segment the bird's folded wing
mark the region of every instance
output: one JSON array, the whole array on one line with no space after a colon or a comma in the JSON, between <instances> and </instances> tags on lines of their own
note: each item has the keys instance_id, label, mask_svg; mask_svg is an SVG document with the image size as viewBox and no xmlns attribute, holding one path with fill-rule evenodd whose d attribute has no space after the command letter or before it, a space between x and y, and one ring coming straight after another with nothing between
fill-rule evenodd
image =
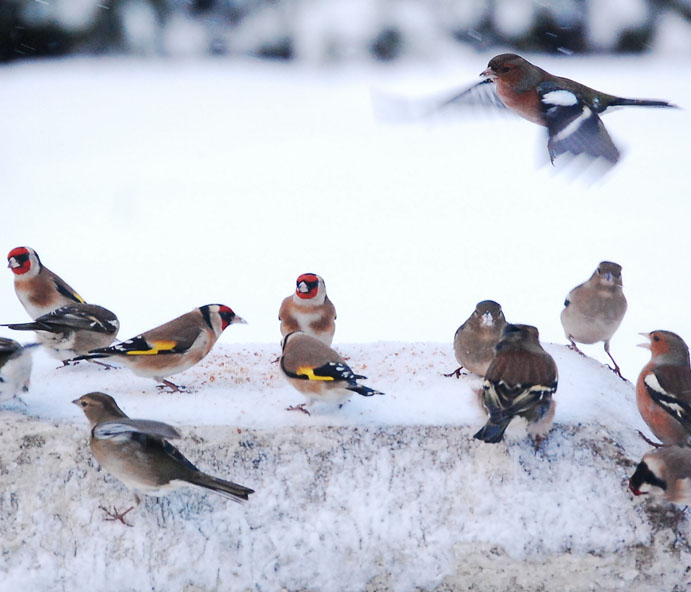
<instances>
[{"instance_id":1,"label":"bird's folded wing","mask_svg":"<svg viewBox=\"0 0 691 592\"><path fill-rule=\"evenodd\" d=\"M644 382L648 393L652 400L678 421L691 433L691 403L667 392L654 372L645 376ZM688 389L683 392L687 397L691 398L691 389Z\"/></svg>"},{"instance_id":2,"label":"bird's folded wing","mask_svg":"<svg viewBox=\"0 0 691 592\"><path fill-rule=\"evenodd\" d=\"M103 422L94 427L93 432L93 436L98 439L115 439L124 437L128 438L133 434L138 433L157 438L170 439L176 439L181 437L179 431L171 425L161 422L150 420L124 418L119 420Z\"/></svg>"},{"instance_id":3,"label":"bird's folded wing","mask_svg":"<svg viewBox=\"0 0 691 592\"><path fill-rule=\"evenodd\" d=\"M347 381L349 382L365 378L364 376L354 374L350 368L345 363L335 362L329 362L319 367L313 367L305 365L298 366L295 372L290 372L284 368L285 373L294 378L313 381Z\"/></svg>"},{"instance_id":4,"label":"bird's folded wing","mask_svg":"<svg viewBox=\"0 0 691 592\"><path fill-rule=\"evenodd\" d=\"M53 283L57 291L62 295L71 300L75 302L84 304L85 300L75 291L66 283L60 278L57 276L53 276Z\"/></svg>"},{"instance_id":5,"label":"bird's folded wing","mask_svg":"<svg viewBox=\"0 0 691 592\"><path fill-rule=\"evenodd\" d=\"M111 355L119 354L131 356L140 355L154 355L180 353L186 351L189 347L181 347L181 344L175 340L147 340L141 335L109 347L95 350L91 353L105 353Z\"/></svg>"},{"instance_id":6,"label":"bird's folded wing","mask_svg":"<svg viewBox=\"0 0 691 592\"><path fill-rule=\"evenodd\" d=\"M74 330L84 330L107 334L115 333L118 328L117 322L104 318L100 318L97 315L70 307L64 307L39 318L36 322L42 322L50 326Z\"/></svg>"}]
</instances>

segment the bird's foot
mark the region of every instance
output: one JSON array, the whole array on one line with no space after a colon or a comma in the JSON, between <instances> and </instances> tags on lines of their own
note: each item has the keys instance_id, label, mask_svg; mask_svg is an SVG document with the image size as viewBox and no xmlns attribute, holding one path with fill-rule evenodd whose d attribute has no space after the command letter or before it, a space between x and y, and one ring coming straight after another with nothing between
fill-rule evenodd
<instances>
[{"instance_id":1,"label":"bird's foot","mask_svg":"<svg viewBox=\"0 0 691 592\"><path fill-rule=\"evenodd\" d=\"M277 357L269 363L273 364L277 364L280 360L280 356Z\"/></svg>"},{"instance_id":2,"label":"bird's foot","mask_svg":"<svg viewBox=\"0 0 691 592\"><path fill-rule=\"evenodd\" d=\"M134 525L127 523L124 519L125 515L135 508L132 506L123 512L118 512L114 506L113 508L113 513L103 506L98 507L105 512L107 516L104 520L107 521L119 521L126 526L131 527Z\"/></svg>"},{"instance_id":3,"label":"bird's foot","mask_svg":"<svg viewBox=\"0 0 691 592\"><path fill-rule=\"evenodd\" d=\"M605 364L605 368L606 367L611 371L616 374L619 378L625 382L629 382L627 380L621 373L619 366L615 364L614 368L608 364Z\"/></svg>"},{"instance_id":4,"label":"bird's foot","mask_svg":"<svg viewBox=\"0 0 691 592\"><path fill-rule=\"evenodd\" d=\"M167 389L171 389L167 392L173 393L184 392L188 389L182 385L178 385L167 380L161 380L162 384L156 386L156 388L162 390Z\"/></svg>"},{"instance_id":5,"label":"bird's foot","mask_svg":"<svg viewBox=\"0 0 691 592\"><path fill-rule=\"evenodd\" d=\"M638 429L638 433L641 438L648 444L653 447L658 448L665 446L664 444L655 442L651 440L646 436L639 430Z\"/></svg>"},{"instance_id":6,"label":"bird's foot","mask_svg":"<svg viewBox=\"0 0 691 592\"><path fill-rule=\"evenodd\" d=\"M583 357L587 357L585 353L580 350L575 343L576 342L571 341L566 347L571 350L574 351Z\"/></svg>"},{"instance_id":7,"label":"bird's foot","mask_svg":"<svg viewBox=\"0 0 691 592\"><path fill-rule=\"evenodd\" d=\"M461 373L463 366L460 366L455 370L450 373L443 373L442 375L445 377L450 377L454 376L458 379L460 379Z\"/></svg>"},{"instance_id":8,"label":"bird's foot","mask_svg":"<svg viewBox=\"0 0 691 592\"><path fill-rule=\"evenodd\" d=\"M99 362L101 361L90 359L92 360L88 360L89 362L100 366L107 370L114 369L117 367L112 365L104 362Z\"/></svg>"},{"instance_id":9,"label":"bird's foot","mask_svg":"<svg viewBox=\"0 0 691 592\"><path fill-rule=\"evenodd\" d=\"M289 411L301 411L309 416L312 414L304 407L308 404L306 403L296 405L287 407L286 410Z\"/></svg>"}]
</instances>

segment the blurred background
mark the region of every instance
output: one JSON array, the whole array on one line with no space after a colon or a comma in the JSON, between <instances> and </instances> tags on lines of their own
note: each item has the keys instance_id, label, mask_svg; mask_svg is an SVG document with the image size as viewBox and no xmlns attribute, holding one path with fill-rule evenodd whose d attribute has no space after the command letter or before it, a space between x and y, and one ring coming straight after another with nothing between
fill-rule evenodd
<instances>
[{"instance_id":1,"label":"blurred background","mask_svg":"<svg viewBox=\"0 0 691 592\"><path fill-rule=\"evenodd\" d=\"M691 0L247 0L1 0L0 5L0 60L7 61L49 56L114 54L119 55L194 56L210 55L263 57L278 60L299 60L319 63L364 59L390 61L405 57L429 57L460 43L482 51L495 46L509 46L523 52L575 53L608 52L691 52Z\"/></svg>"}]
</instances>

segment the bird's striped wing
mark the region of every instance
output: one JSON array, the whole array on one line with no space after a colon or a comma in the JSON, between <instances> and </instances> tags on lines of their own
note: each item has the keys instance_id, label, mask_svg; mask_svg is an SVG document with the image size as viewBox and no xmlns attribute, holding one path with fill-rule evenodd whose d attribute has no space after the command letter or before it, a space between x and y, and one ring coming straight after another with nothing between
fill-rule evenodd
<instances>
[{"instance_id":1,"label":"bird's striped wing","mask_svg":"<svg viewBox=\"0 0 691 592\"><path fill-rule=\"evenodd\" d=\"M686 384L690 381L683 379L688 377L688 368L682 368L677 369L667 365L664 372L671 373L675 373L681 378L682 390L678 395L671 394L665 386L669 387L667 383L669 379L665 380L664 375L655 373L654 371L645 376L644 381L647 392L652 400L683 425L686 430L691 434L691 384ZM680 394L685 399L680 398Z\"/></svg>"},{"instance_id":2,"label":"bird's striped wing","mask_svg":"<svg viewBox=\"0 0 691 592\"><path fill-rule=\"evenodd\" d=\"M551 161L566 153L570 153L576 156L584 154L592 158L602 158L612 164L618 162L620 155L619 151L612 141L599 116L582 98L572 91L561 88L552 82L543 82L538 88L541 111L548 130L548 149Z\"/></svg>"},{"instance_id":3,"label":"bird's striped wing","mask_svg":"<svg viewBox=\"0 0 691 592\"><path fill-rule=\"evenodd\" d=\"M133 434L143 434L154 438L175 439L182 437L179 431L171 425L161 422L150 420L123 418L118 420L103 422L96 425L93 429L93 436L98 439L121 439L131 438Z\"/></svg>"},{"instance_id":4,"label":"bird's striped wing","mask_svg":"<svg viewBox=\"0 0 691 592\"><path fill-rule=\"evenodd\" d=\"M83 330L106 334L113 334L117 332L119 328L119 324L115 316L109 311L100 307L96 310L94 306L89 307L94 310L88 310L75 306L64 306L46 315L39 317L36 322L45 324L47 327L59 330L63 329L76 331ZM98 314L94 313L98 310Z\"/></svg>"},{"instance_id":5,"label":"bird's striped wing","mask_svg":"<svg viewBox=\"0 0 691 592\"><path fill-rule=\"evenodd\" d=\"M290 377L304 380L317 381L345 381L353 384L357 379L363 379L367 377L355 374L345 363L337 362L330 362L319 367L302 366L298 366L295 372L290 372L283 366L284 372Z\"/></svg>"}]
</instances>

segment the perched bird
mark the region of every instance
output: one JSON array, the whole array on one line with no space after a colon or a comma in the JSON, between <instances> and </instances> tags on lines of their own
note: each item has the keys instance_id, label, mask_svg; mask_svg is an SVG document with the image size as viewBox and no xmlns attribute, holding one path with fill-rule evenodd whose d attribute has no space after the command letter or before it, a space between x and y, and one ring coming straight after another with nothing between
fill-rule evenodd
<instances>
[{"instance_id":1,"label":"perched bird","mask_svg":"<svg viewBox=\"0 0 691 592\"><path fill-rule=\"evenodd\" d=\"M627 309L627 303L622 286L621 266L614 262L602 261L589 279L571 290L566 298L561 316L561 323L573 349L582 354L575 343L592 344L600 341L604 341L604 349L614 365L614 372L623 379L620 369L610 353L610 340L620 325Z\"/></svg>"},{"instance_id":2,"label":"perched bird","mask_svg":"<svg viewBox=\"0 0 691 592\"><path fill-rule=\"evenodd\" d=\"M562 154L569 153L575 155L584 154L594 158L602 158L614 165L620 158L619 151L612 141L599 116L608 109L620 106L677 107L665 100L628 99L598 91L570 79L553 75L515 54L508 53L498 55L490 60L487 68L480 74L485 80L443 102L441 106L479 103L494 106L500 105L532 122L547 128L548 136L548 152L552 162Z\"/></svg>"},{"instance_id":3,"label":"perched bird","mask_svg":"<svg viewBox=\"0 0 691 592\"><path fill-rule=\"evenodd\" d=\"M15 291L21 303L29 315L34 320L58 308L76 303L85 303L84 299L62 279L42 264L36 252L31 247L18 247L11 250L8 256L8 266L14 274L14 285Z\"/></svg>"},{"instance_id":4,"label":"perched bird","mask_svg":"<svg viewBox=\"0 0 691 592\"><path fill-rule=\"evenodd\" d=\"M682 338L672 332L657 330L643 335L649 340L640 346L651 350L651 358L639 375L636 387L637 406L642 417L656 437L665 445L691 445L691 369L688 348Z\"/></svg>"},{"instance_id":5,"label":"perched bird","mask_svg":"<svg viewBox=\"0 0 691 592\"><path fill-rule=\"evenodd\" d=\"M10 324L2 325L14 330L35 331L41 344L47 348L50 353L65 363L76 356L86 354L94 349L106 347L114 341L119 330L120 324L114 313L98 305L77 303L59 308L39 317L35 321L28 323Z\"/></svg>"},{"instance_id":6,"label":"perched bird","mask_svg":"<svg viewBox=\"0 0 691 592\"><path fill-rule=\"evenodd\" d=\"M308 402L287 409L292 410L299 410L309 414L305 406L310 405L316 400L342 404L354 393L364 396L382 395L383 393L358 384L358 379L366 379L365 376L355 374L338 353L318 339L306 333L293 331L284 337L282 345L282 354L280 358L280 368L290 384L307 398Z\"/></svg>"},{"instance_id":7,"label":"perched bird","mask_svg":"<svg viewBox=\"0 0 691 592\"><path fill-rule=\"evenodd\" d=\"M176 392L182 388L164 378L187 370L202 360L209 352L224 330L231 324L246 324L245 320L238 316L226 305L212 304L197 308L166 323L127 340L105 348L94 349L88 354L75 357L71 361L108 358L113 358L122 363L138 376L151 377L162 383L158 388L167 387Z\"/></svg>"},{"instance_id":8,"label":"perched bird","mask_svg":"<svg viewBox=\"0 0 691 592\"><path fill-rule=\"evenodd\" d=\"M27 392L29 388L32 365L32 360L31 349L38 344L31 344L23 346L16 341L6 338L0 337L0 400L9 399L17 395L20 391Z\"/></svg>"},{"instance_id":9,"label":"perched bird","mask_svg":"<svg viewBox=\"0 0 691 592\"><path fill-rule=\"evenodd\" d=\"M126 485L134 495L136 506L141 503L140 494L157 496L184 486L192 485L207 489L235 501L247 500L253 490L235 483L214 477L199 470L175 447L168 440L182 437L176 428L164 423L150 420L130 419L119 407L112 397L104 393L92 392L72 401L76 405L81 407L91 425L90 448L95 458L102 467ZM111 513L104 509L112 518L125 522L124 517L135 505L122 512Z\"/></svg>"},{"instance_id":10,"label":"perched bird","mask_svg":"<svg viewBox=\"0 0 691 592\"><path fill-rule=\"evenodd\" d=\"M279 310L280 331L283 337L294 331L301 331L312 335L327 345L331 345L335 331L336 309L327 295L324 281L321 276L310 273L300 275L297 279L295 292L283 300Z\"/></svg>"},{"instance_id":11,"label":"perched bird","mask_svg":"<svg viewBox=\"0 0 691 592\"><path fill-rule=\"evenodd\" d=\"M457 370L445 376L455 375L459 378L461 369L465 368L478 375L484 376L495 354L495 347L501 337L506 325L506 321L501 306L492 300L486 300L478 303L473 313L457 330L454 336L454 347L455 357L461 366Z\"/></svg>"},{"instance_id":12,"label":"perched bird","mask_svg":"<svg viewBox=\"0 0 691 592\"><path fill-rule=\"evenodd\" d=\"M557 388L558 374L554 359L540 346L538 329L528 325L507 324L500 340L496 347L496 354L487 371L483 385L483 403L489 415L486 425L473 436L488 443L496 443L502 440L505 431L512 419L516 416L524 417L528 422L528 432L535 440L537 444L546 437L552 426L555 410L555 404L552 397Z\"/></svg>"},{"instance_id":13,"label":"perched bird","mask_svg":"<svg viewBox=\"0 0 691 592\"><path fill-rule=\"evenodd\" d=\"M666 446L647 452L643 457L629 481L629 489L636 496L646 494L661 497L667 501L683 505L691 504L691 449L687 447L675 446Z\"/></svg>"}]
</instances>

